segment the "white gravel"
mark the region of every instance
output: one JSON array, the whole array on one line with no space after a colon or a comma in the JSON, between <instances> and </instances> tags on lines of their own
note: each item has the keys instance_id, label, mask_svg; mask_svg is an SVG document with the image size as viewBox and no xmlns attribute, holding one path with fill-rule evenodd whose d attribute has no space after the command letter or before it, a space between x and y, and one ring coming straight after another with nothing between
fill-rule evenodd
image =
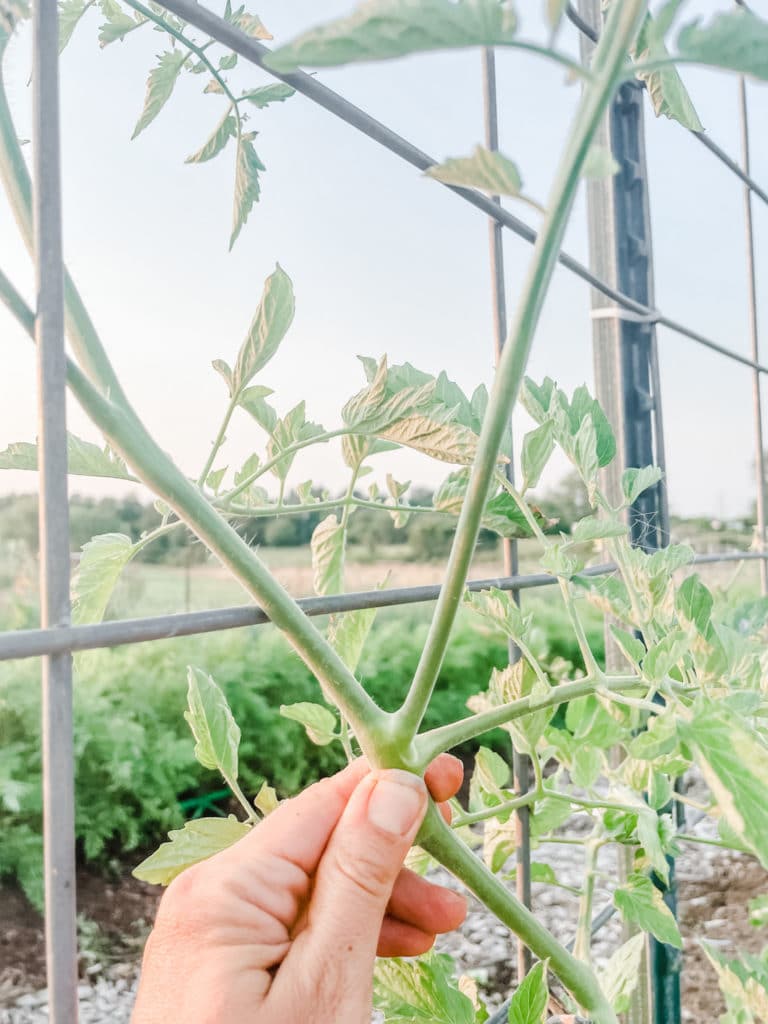
<instances>
[{"instance_id":1,"label":"white gravel","mask_svg":"<svg viewBox=\"0 0 768 1024\"><path fill-rule=\"evenodd\" d=\"M491 1004L498 1005L506 995L514 975L514 948L509 931L473 898L465 923L459 931L439 938L437 949L455 956L460 973L470 973L478 980ZM79 985L80 1024L128 1024L136 990L138 964L112 964L90 982ZM534 884L533 909L542 922L560 941L569 941L573 936L579 900L565 890ZM549 842L534 850L533 858L551 865L560 881L575 886L579 884L582 870L580 847ZM687 843L676 863L679 878L702 879L715 872L714 861L723 856L723 850L705 845ZM0 1024L45 1024L48 1020L47 990L22 995L12 1006L0 1010ZM615 916L595 937L593 948L596 964L604 962L619 943L620 923ZM597 887L594 906L596 911L611 901L609 889ZM601 865L609 877L615 877L615 861L609 849ZM440 868L429 877L457 889L457 883ZM714 826L710 820L703 820L694 828L700 835L714 835Z\"/></svg>"}]
</instances>

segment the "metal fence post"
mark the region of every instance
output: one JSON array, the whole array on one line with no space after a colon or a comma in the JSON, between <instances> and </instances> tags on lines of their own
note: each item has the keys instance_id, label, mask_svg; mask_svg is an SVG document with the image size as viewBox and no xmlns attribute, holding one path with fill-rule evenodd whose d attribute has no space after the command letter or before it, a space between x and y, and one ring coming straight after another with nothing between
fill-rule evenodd
<instances>
[{"instance_id":1,"label":"metal fence post","mask_svg":"<svg viewBox=\"0 0 768 1024\"><path fill-rule=\"evenodd\" d=\"M756 519L758 552L764 553L766 544L766 466L763 435L761 386L761 371L754 369L752 375L753 408L756 454ZM744 189L745 223L745 234L747 265L750 339L752 359L757 361L759 354L759 345L755 256L751 189L745 184ZM744 76L739 77L739 113L743 171L750 175L750 142L746 82ZM763 558L760 562L761 592L768 595L768 562Z\"/></svg>"},{"instance_id":2,"label":"metal fence post","mask_svg":"<svg viewBox=\"0 0 768 1024\"><path fill-rule=\"evenodd\" d=\"M503 227L498 220L489 217L489 232L492 296L494 319L495 356L497 365L507 336L507 323L503 255ZM516 888L518 897L527 908L531 907L530 828L528 807L523 807L516 813L516 851L517 863ZM485 48L482 53L483 60L485 141L489 151L498 151L498 119L495 54L492 48ZM513 772L515 792L521 795L528 791L530 784L529 758L513 748ZM519 569L517 541L503 537L502 546L505 576L517 576ZM518 978L522 979L530 969L532 961L531 952L521 939L517 941L517 960ZM515 663L521 655L513 641L509 641L509 663ZM514 484L514 464L511 460L505 467L507 479ZM512 590L514 601L520 604L520 590ZM491 196L492 200L500 205L500 196Z\"/></svg>"},{"instance_id":3,"label":"metal fence post","mask_svg":"<svg viewBox=\"0 0 768 1024\"><path fill-rule=\"evenodd\" d=\"M66 365L65 360L58 80L58 16L56 0L35 0L33 13L34 155L34 235L37 297L36 328L38 378L40 505L40 603L42 628L70 625L70 571L66 416ZM74 836L74 778L71 652L45 655L42 666L42 725L45 909L45 917L50 1024L75 1024L77 1017L77 959Z\"/></svg>"},{"instance_id":4,"label":"metal fence post","mask_svg":"<svg viewBox=\"0 0 768 1024\"><path fill-rule=\"evenodd\" d=\"M614 177L587 182L591 269L647 308L654 309L652 254L643 122L643 91L636 83L627 83L619 90L596 142L609 147L620 168ZM611 498L618 497L622 469L655 464L665 468L655 324L652 317L634 315L606 303L603 297L593 290L593 345L596 392L617 432L618 455L604 482ZM641 985L627 1018L633 1024L679 1024L681 1017L680 994L680 953L651 939L648 948L648 986ZM665 545L669 539L669 523L665 480L646 491L629 510L628 521L632 542L648 551ZM579 12L590 26L600 26L600 0L579 0ZM676 907L676 888L671 865L670 884L663 895L674 914ZM593 41L582 37L582 51L589 56ZM607 659L615 656L606 637ZM621 873L630 866L622 863Z\"/></svg>"}]
</instances>

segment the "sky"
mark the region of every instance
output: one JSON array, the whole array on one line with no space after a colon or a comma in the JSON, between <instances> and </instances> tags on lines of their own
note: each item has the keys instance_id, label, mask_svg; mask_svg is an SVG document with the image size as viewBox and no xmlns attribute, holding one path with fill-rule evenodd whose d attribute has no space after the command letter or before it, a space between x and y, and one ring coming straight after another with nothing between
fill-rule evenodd
<instances>
[{"instance_id":1,"label":"sky","mask_svg":"<svg viewBox=\"0 0 768 1024\"><path fill-rule=\"evenodd\" d=\"M235 150L201 166L183 163L205 141L223 112L221 96L202 95L203 77L185 76L157 120L134 141L130 137L142 106L146 76L164 41L147 27L100 51L97 40L99 17L91 12L79 26L61 61L64 227L66 259L130 398L156 437L189 475L198 473L227 402L224 384L209 364L218 357L233 362L259 300L264 279L278 261L294 281L296 319L279 353L259 375L281 413L306 397L309 417L330 428L338 424L341 405L365 383L356 355L387 356L435 373L443 369L467 390L492 379L493 348L487 220L481 213L301 96L253 114L257 150L266 167L262 195L232 252L228 252ZM743 189L687 131L647 110L646 121L657 308L741 353L749 352ZM658 332L670 502L673 513L736 517L754 501L754 449L750 371L662 329ZM480 53L470 50L318 72L318 78L439 159L468 154L483 137ZM519 164L528 193L544 200L579 94L558 68L516 51L498 54L501 149ZM536 380L549 373L567 390L593 381L588 288L569 272L558 267L537 332L529 372ZM35 376L32 346L0 307L0 447L36 437ZM686 67L683 76L708 133L733 156L739 155L736 77ZM263 0L256 10L279 44L310 25L351 10L352 0ZM30 136L29 31L14 38L4 73L21 138ZM0 195L0 266L30 300L33 272L4 197ZM749 83L753 175L768 185L768 86ZM326 445L296 459L294 482L312 478L336 490L347 482L338 446ZM378 459L377 472L432 485L451 469L406 451ZM754 204L760 325L768 351L768 208ZM507 304L513 310L531 254L530 245L505 232ZM237 468L262 440L244 413L233 424L222 464ZM564 247L581 261L588 261L584 194L578 198ZM526 38L543 38L542 0L519 2ZM253 87L271 81L266 73L242 64L230 74L234 86ZM0 494L36 488L34 474L0 473ZM77 479L72 493L123 494L126 484ZM79 435L98 442L98 435L72 401L68 427ZM728 7L727 0L689 0L685 11L706 15ZM576 53L576 35L566 25L560 44ZM535 226L536 214L510 201L512 209ZM542 484L553 483L565 467L557 460ZM753 9L768 18L768 0L755 0ZM516 414L518 439L531 423Z\"/></svg>"}]
</instances>

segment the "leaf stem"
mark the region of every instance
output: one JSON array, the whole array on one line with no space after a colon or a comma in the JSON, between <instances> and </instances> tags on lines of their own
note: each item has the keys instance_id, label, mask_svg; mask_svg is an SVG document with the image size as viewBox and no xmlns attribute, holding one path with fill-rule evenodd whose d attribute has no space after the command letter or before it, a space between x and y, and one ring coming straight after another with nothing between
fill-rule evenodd
<instances>
[{"instance_id":1,"label":"leaf stem","mask_svg":"<svg viewBox=\"0 0 768 1024\"><path fill-rule=\"evenodd\" d=\"M396 728L405 740L411 740L418 731L436 682L467 577L502 439L523 378L535 331L557 261L580 179L581 169L599 125L621 75L627 51L645 14L645 0L626 0L612 6L593 59L593 78L583 93L573 128L558 169L546 216L535 246L522 299L500 359L451 553L445 579L423 651L408 695L396 718Z\"/></svg>"},{"instance_id":2,"label":"leaf stem","mask_svg":"<svg viewBox=\"0 0 768 1024\"><path fill-rule=\"evenodd\" d=\"M239 395L231 398L219 429L203 468L198 479L198 487L203 486L211 470L216 457L226 438L226 431L239 400Z\"/></svg>"},{"instance_id":3,"label":"leaf stem","mask_svg":"<svg viewBox=\"0 0 768 1024\"><path fill-rule=\"evenodd\" d=\"M413 742L419 764L425 767L439 754L484 733L518 718L548 708L553 708L572 700L592 694L600 686L608 692L622 692L645 685L637 676L624 677L608 677L597 681L591 677L560 684L553 688L545 695L530 695L421 734Z\"/></svg>"}]
</instances>

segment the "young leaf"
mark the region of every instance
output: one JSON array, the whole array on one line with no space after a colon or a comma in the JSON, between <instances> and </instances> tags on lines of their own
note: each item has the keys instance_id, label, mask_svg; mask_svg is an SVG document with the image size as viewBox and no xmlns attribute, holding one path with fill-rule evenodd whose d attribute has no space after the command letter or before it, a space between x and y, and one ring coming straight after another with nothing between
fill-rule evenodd
<instances>
[{"instance_id":1,"label":"young leaf","mask_svg":"<svg viewBox=\"0 0 768 1024\"><path fill-rule=\"evenodd\" d=\"M103 449L68 432L67 437L67 468L69 475L73 475L130 480L135 480L123 460L108 448ZM27 470L38 470L38 449L36 443L18 442L10 445L0 453L0 469Z\"/></svg>"},{"instance_id":2,"label":"young leaf","mask_svg":"<svg viewBox=\"0 0 768 1024\"><path fill-rule=\"evenodd\" d=\"M279 801L275 789L269 786L265 780L253 801L255 807L265 816L269 815L273 811L279 806Z\"/></svg>"},{"instance_id":3,"label":"young leaf","mask_svg":"<svg viewBox=\"0 0 768 1024\"><path fill-rule=\"evenodd\" d=\"M476 189L494 195L520 197L522 180L517 167L510 159L498 152L490 151L478 145L471 156L448 159L442 163L433 165L425 171L425 175L447 184Z\"/></svg>"},{"instance_id":4,"label":"young leaf","mask_svg":"<svg viewBox=\"0 0 768 1024\"><path fill-rule=\"evenodd\" d=\"M314 577L314 589L317 594L334 594L341 593L343 589L345 531L339 522L335 514L331 514L319 523L312 534L311 545L312 561Z\"/></svg>"},{"instance_id":5,"label":"young leaf","mask_svg":"<svg viewBox=\"0 0 768 1024\"><path fill-rule=\"evenodd\" d=\"M662 471L657 467L651 466L640 468L627 468L622 475L621 483L626 505L631 506L645 490L656 485L663 477Z\"/></svg>"},{"instance_id":6,"label":"young leaf","mask_svg":"<svg viewBox=\"0 0 768 1024\"><path fill-rule=\"evenodd\" d=\"M196 741L195 756L199 763L210 769L218 769L226 781L231 784L238 778L238 751L240 739L240 730L233 717L224 693L210 675L190 665L188 669L188 708L184 715Z\"/></svg>"},{"instance_id":7,"label":"young leaf","mask_svg":"<svg viewBox=\"0 0 768 1024\"><path fill-rule=\"evenodd\" d=\"M247 133L240 136L237 150L234 198L233 223L229 246L231 250L249 216L254 204L259 199L260 193L259 173L266 169L259 158L253 145L254 133Z\"/></svg>"},{"instance_id":8,"label":"young leaf","mask_svg":"<svg viewBox=\"0 0 768 1024\"><path fill-rule=\"evenodd\" d=\"M420 0L419 4L406 0L366 0L352 14L307 32L292 42L275 50L266 63L269 67L282 72L295 70L301 66L336 66L353 62L386 59L429 50L499 45L514 39L517 23L511 4L497 0Z\"/></svg>"},{"instance_id":9,"label":"young leaf","mask_svg":"<svg viewBox=\"0 0 768 1024\"><path fill-rule=\"evenodd\" d=\"M681 660L689 650L690 644L688 637L682 630L676 629L670 632L658 643L650 647L643 661L642 667L643 673L650 680L656 682L661 681Z\"/></svg>"},{"instance_id":10,"label":"young leaf","mask_svg":"<svg viewBox=\"0 0 768 1024\"><path fill-rule=\"evenodd\" d=\"M466 592L465 603L475 612L499 628L511 639L524 641L531 624L531 616L522 613L510 593L491 587L490 589L477 592Z\"/></svg>"},{"instance_id":11,"label":"young leaf","mask_svg":"<svg viewBox=\"0 0 768 1024\"><path fill-rule=\"evenodd\" d=\"M508 492L502 491L488 502L483 513L482 525L503 537L512 538L522 538L532 536L531 526L515 500ZM538 507L531 506L532 513L539 526L544 530L552 525L553 521L546 518Z\"/></svg>"},{"instance_id":12,"label":"young leaf","mask_svg":"<svg viewBox=\"0 0 768 1024\"><path fill-rule=\"evenodd\" d=\"M374 978L374 1006L383 1013L386 1024L410 1024L415 1021L421 1024L475 1024L475 1010L471 999L460 991L452 981L453 964L449 956L431 953L416 960L394 958L377 960Z\"/></svg>"},{"instance_id":13,"label":"young leaf","mask_svg":"<svg viewBox=\"0 0 768 1024\"><path fill-rule=\"evenodd\" d=\"M376 615L376 609L360 609L331 617L328 633L328 640L350 670L354 673L358 665L366 640L371 629Z\"/></svg>"},{"instance_id":14,"label":"young leaf","mask_svg":"<svg viewBox=\"0 0 768 1024\"><path fill-rule=\"evenodd\" d=\"M691 750L724 818L742 842L752 850L764 867L768 867L768 803L765 791L765 781L768 777L768 746L763 738L745 721L726 705L702 700L690 721L679 720L678 730L682 739Z\"/></svg>"},{"instance_id":15,"label":"young leaf","mask_svg":"<svg viewBox=\"0 0 768 1024\"><path fill-rule=\"evenodd\" d=\"M608 148L593 144L589 149L582 168L582 177L593 179L601 179L613 176L619 172L620 166Z\"/></svg>"},{"instance_id":16,"label":"young leaf","mask_svg":"<svg viewBox=\"0 0 768 1024\"><path fill-rule=\"evenodd\" d=\"M236 13L232 20L233 24L251 37L260 40L272 40L273 36L265 27L258 16L242 10Z\"/></svg>"},{"instance_id":17,"label":"young leaf","mask_svg":"<svg viewBox=\"0 0 768 1024\"><path fill-rule=\"evenodd\" d=\"M240 396L239 404L250 413L259 425L270 435L274 432L278 422L278 416L273 407L265 399L273 393L271 388L256 385L245 389Z\"/></svg>"},{"instance_id":18,"label":"young leaf","mask_svg":"<svg viewBox=\"0 0 768 1024\"><path fill-rule=\"evenodd\" d=\"M544 1020L549 998L549 993L547 981L547 962L538 962L519 985L511 999L508 1014L509 1024L541 1024Z\"/></svg>"},{"instance_id":19,"label":"young leaf","mask_svg":"<svg viewBox=\"0 0 768 1024\"><path fill-rule=\"evenodd\" d=\"M645 646L641 640L621 628L611 624L610 630L617 645L622 652L631 664L635 666L639 665L646 652Z\"/></svg>"},{"instance_id":20,"label":"young leaf","mask_svg":"<svg viewBox=\"0 0 768 1024\"><path fill-rule=\"evenodd\" d=\"M759 17L747 8L738 7L733 10L717 14L706 26L698 20L682 28L677 38L678 56L684 60L721 68L753 76L759 79L768 80L768 22Z\"/></svg>"},{"instance_id":21,"label":"young leaf","mask_svg":"<svg viewBox=\"0 0 768 1024\"><path fill-rule=\"evenodd\" d=\"M201 818L187 822L182 829L168 832L170 841L162 844L154 853L133 870L132 875L141 881L153 884L167 885L185 869L208 858L232 845L249 833L250 827L231 815L226 818Z\"/></svg>"},{"instance_id":22,"label":"young leaf","mask_svg":"<svg viewBox=\"0 0 768 1024\"><path fill-rule=\"evenodd\" d=\"M106 20L100 27L98 35L99 42L101 49L118 40L122 41L128 33L138 28L146 20L138 16L134 19L124 10L116 0L99 0L99 6Z\"/></svg>"},{"instance_id":23,"label":"young leaf","mask_svg":"<svg viewBox=\"0 0 768 1024\"><path fill-rule=\"evenodd\" d=\"M674 916L664 902L660 892L646 875L634 873L629 876L627 884L614 891L614 903L625 921L651 933L661 942L682 949L682 940Z\"/></svg>"},{"instance_id":24,"label":"young leaf","mask_svg":"<svg viewBox=\"0 0 768 1024\"><path fill-rule=\"evenodd\" d=\"M189 55L182 49L163 53L160 57L158 65L150 72L143 111L136 125L132 136L133 140L155 119L172 94L176 82L182 67Z\"/></svg>"},{"instance_id":25,"label":"young leaf","mask_svg":"<svg viewBox=\"0 0 768 1024\"><path fill-rule=\"evenodd\" d=\"M551 421L546 421L538 427L525 435L523 441L521 461L523 474L523 489L526 490L536 486L554 448L553 425Z\"/></svg>"},{"instance_id":26,"label":"young leaf","mask_svg":"<svg viewBox=\"0 0 768 1024\"><path fill-rule=\"evenodd\" d=\"M239 352L233 373L234 394L240 394L255 376L273 357L291 325L295 310L295 301L291 280L278 263L276 269L266 280L260 301L246 337Z\"/></svg>"},{"instance_id":27,"label":"young leaf","mask_svg":"<svg viewBox=\"0 0 768 1024\"><path fill-rule=\"evenodd\" d=\"M663 12L658 22L649 14L647 15L637 36L631 55L636 62L670 60L669 64L650 71L639 71L637 77L646 84L649 96L656 116L664 116L677 121L685 127L697 132L702 131L703 126L688 93L664 43L664 32L668 19Z\"/></svg>"},{"instance_id":28,"label":"young leaf","mask_svg":"<svg viewBox=\"0 0 768 1024\"><path fill-rule=\"evenodd\" d=\"M58 12L59 16L59 52L61 53L68 43L77 25L85 12L86 8L85 0L63 0L59 4Z\"/></svg>"},{"instance_id":29,"label":"young leaf","mask_svg":"<svg viewBox=\"0 0 768 1024\"><path fill-rule=\"evenodd\" d=\"M236 121L233 115L227 112L217 126L212 134L200 149L186 159L185 163L201 163L212 159L220 153L226 146L229 139L236 136Z\"/></svg>"},{"instance_id":30,"label":"young leaf","mask_svg":"<svg viewBox=\"0 0 768 1024\"><path fill-rule=\"evenodd\" d=\"M281 705L280 714L287 719L298 722L305 727L308 737L315 745L324 746L332 742L337 736L336 730L337 722L335 715L328 708L309 702L299 702L289 705Z\"/></svg>"},{"instance_id":31,"label":"young leaf","mask_svg":"<svg viewBox=\"0 0 768 1024\"><path fill-rule=\"evenodd\" d=\"M591 542L598 539L625 536L627 532L626 525L616 520L605 517L587 516L572 526L571 531L572 540L577 543Z\"/></svg>"},{"instance_id":32,"label":"young leaf","mask_svg":"<svg viewBox=\"0 0 768 1024\"><path fill-rule=\"evenodd\" d=\"M276 102L282 102L295 95L295 89L283 83L277 82L251 90L243 95L242 99L246 100L259 109L263 109L270 104Z\"/></svg>"},{"instance_id":33,"label":"young leaf","mask_svg":"<svg viewBox=\"0 0 768 1024\"><path fill-rule=\"evenodd\" d=\"M220 359L212 360L212 366L214 370L221 375L227 385L231 398L233 394L233 376L232 371L226 361Z\"/></svg>"},{"instance_id":34,"label":"young leaf","mask_svg":"<svg viewBox=\"0 0 768 1024\"><path fill-rule=\"evenodd\" d=\"M598 976L601 988L616 1013L625 1013L631 1005L631 998L638 985L641 975L640 969L646 938L644 932L639 932L617 949L612 955Z\"/></svg>"},{"instance_id":35,"label":"young leaf","mask_svg":"<svg viewBox=\"0 0 768 1024\"><path fill-rule=\"evenodd\" d=\"M111 533L95 537L83 546L77 571L72 583L73 599L72 618L74 624L80 625L100 622L103 618L114 588L123 570L135 553L136 547L127 535Z\"/></svg>"},{"instance_id":36,"label":"young leaf","mask_svg":"<svg viewBox=\"0 0 768 1024\"><path fill-rule=\"evenodd\" d=\"M710 622L714 599L708 588L702 583L697 573L686 579L677 591L675 603L678 614L684 622L692 624L698 632L704 635Z\"/></svg>"}]
</instances>

